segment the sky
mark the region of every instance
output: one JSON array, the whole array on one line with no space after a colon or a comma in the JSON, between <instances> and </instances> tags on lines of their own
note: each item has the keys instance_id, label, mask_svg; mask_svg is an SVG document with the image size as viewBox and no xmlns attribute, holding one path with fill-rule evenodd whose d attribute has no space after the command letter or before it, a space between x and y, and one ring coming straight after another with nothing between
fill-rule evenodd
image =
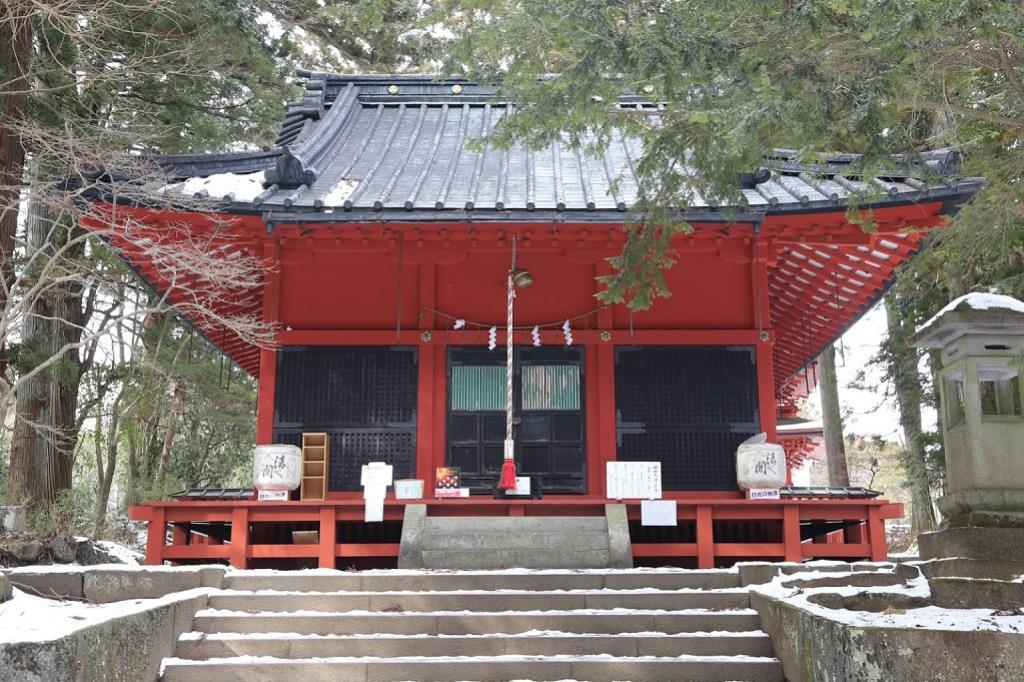
<instances>
[{"instance_id":1,"label":"sky","mask_svg":"<svg viewBox=\"0 0 1024 682\"><path fill-rule=\"evenodd\" d=\"M882 372L880 367L869 364L871 359L878 351L887 329L884 305L880 303L875 306L842 336L842 343L837 345L837 370L840 402L845 412L851 412L844 422L844 433L864 436L878 435L890 441L903 442L898 420L898 410L894 397L887 397L885 387L881 386ZM820 394L816 391L808 401L808 411L815 416L820 416ZM925 429L934 428L936 421L936 415L933 409L925 408L923 415ZM861 383L866 387L877 387L867 390L851 388L850 384L856 382L858 371L865 369L865 378Z\"/></svg>"}]
</instances>

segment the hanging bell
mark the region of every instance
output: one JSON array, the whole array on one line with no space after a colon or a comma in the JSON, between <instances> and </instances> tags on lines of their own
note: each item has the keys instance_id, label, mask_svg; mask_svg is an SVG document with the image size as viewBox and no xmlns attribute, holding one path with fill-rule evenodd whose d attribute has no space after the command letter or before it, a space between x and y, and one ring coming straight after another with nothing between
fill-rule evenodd
<instances>
[{"instance_id":1,"label":"hanging bell","mask_svg":"<svg viewBox=\"0 0 1024 682\"><path fill-rule=\"evenodd\" d=\"M516 289L525 289L531 286L533 282L533 278L531 274L528 270L520 268L515 268L512 272L512 280Z\"/></svg>"}]
</instances>

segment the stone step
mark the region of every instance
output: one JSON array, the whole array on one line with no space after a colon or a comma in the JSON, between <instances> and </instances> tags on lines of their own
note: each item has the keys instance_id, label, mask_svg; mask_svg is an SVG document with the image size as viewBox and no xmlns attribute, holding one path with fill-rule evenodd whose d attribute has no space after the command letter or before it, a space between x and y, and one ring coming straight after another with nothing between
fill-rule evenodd
<instances>
[{"instance_id":1,"label":"stone step","mask_svg":"<svg viewBox=\"0 0 1024 682\"><path fill-rule=\"evenodd\" d=\"M528 516L518 517L443 517L429 516L425 518L424 534L461 535L479 533L607 533L607 522L605 517L532 517Z\"/></svg>"},{"instance_id":2,"label":"stone step","mask_svg":"<svg viewBox=\"0 0 1024 682\"><path fill-rule=\"evenodd\" d=\"M202 632L328 634L340 635L345 634L464 635L502 633L508 634L535 631L556 631L578 633L664 632L668 633L761 630L757 612L749 609L722 611L698 609L670 611L625 611L611 610L475 613L456 612L388 613L368 614L361 612L349 613L309 612L287 613L254 613L205 609L196 613L193 629Z\"/></svg>"},{"instance_id":3,"label":"stone step","mask_svg":"<svg viewBox=\"0 0 1024 682\"><path fill-rule=\"evenodd\" d=\"M609 550L609 538L606 531L596 532L518 532L514 533L498 532L478 532L459 534L450 534L425 532L421 543L422 551L503 550L529 550L533 551L556 550Z\"/></svg>"},{"instance_id":4,"label":"stone step","mask_svg":"<svg viewBox=\"0 0 1024 682\"><path fill-rule=\"evenodd\" d=\"M781 664L773 658L737 657L619 658L573 656L558 656L542 658L504 656L504 657L406 659L396 658L361 659L357 658L333 658L293 661L270 658L243 657L218 659L214 662L171 658L164 661L162 682L279 682L283 679L300 679L304 682L453 682L463 680L490 682L524 679L546 682L571 678L593 682L612 682L620 679L635 682L722 682L738 680L753 682L784 682Z\"/></svg>"},{"instance_id":5,"label":"stone step","mask_svg":"<svg viewBox=\"0 0 1024 682\"><path fill-rule=\"evenodd\" d=\"M225 589L242 590L273 590L305 592L390 591L517 590L640 589L662 589L666 590L731 588L740 586L738 572L723 570L686 571L588 571L498 572L492 571L437 573L373 572L307 571L288 572L252 571L226 574L224 584Z\"/></svg>"},{"instance_id":6,"label":"stone step","mask_svg":"<svg viewBox=\"0 0 1024 682\"><path fill-rule=\"evenodd\" d=\"M278 592L270 594L247 592L214 594L209 599L209 608L224 610L272 612L305 611L338 612L362 610L376 612L427 612L464 610L473 612L532 611L592 609L662 609L666 610L705 609L719 610L750 607L749 592L741 587L722 590L661 591L635 592L613 590L564 592L522 591L490 592L457 591L449 592L340 592L336 593Z\"/></svg>"},{"instance_id":7,"label":"stone step","mask_svg":"<svg viewBox=\"0 0 1024 682\"><path fill-rule=\"evenodd\" d=\"M770 640L764 632L649 634L584 634L556 633L459 637L438 637L378 635L356 636L300 636L272 633L264 635L211 634L193 632L184 634L178 641L175 654L179 658L196 660L240 656L268 656L281 659L326 658L342 653L354 657L436 656L443 652L446 656L555 655L593 655L606 654L625 657L654 656L666 657L686 655L707 656L732 656L739 655L769 657L773 655Z\"/></svg>"},{"instance_id":8,"label":"stone step","mask_svg":"<svg viewBox=\"0 0 1024 682\"><path fill-rule=\"evenodd\" d=\"M502 549L495 542L482 549L422 549L420 554L423 567L429 569L488 569L526 567L544 569L580 568L589 569L608 567L612 557L605 539L605 549L561 549L547 545L543 548Z\"/></svg>"}]
</instances>

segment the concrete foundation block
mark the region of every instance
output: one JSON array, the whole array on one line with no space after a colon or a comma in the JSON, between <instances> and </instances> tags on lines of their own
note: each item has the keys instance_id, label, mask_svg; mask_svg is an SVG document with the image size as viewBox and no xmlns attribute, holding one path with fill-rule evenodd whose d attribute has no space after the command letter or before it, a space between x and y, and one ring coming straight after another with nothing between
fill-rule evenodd
<instances>
[{"instance_id":1,"label":"concrete foundation block","mask_svg":"<svg viewBox=\"0 0 1024 682\"><path fill-rule=\"evenodd\" d=\"M607 526L609 554L609 567L622 569L633 567L633 560L626 506L622 504L609 504L604 507Z\"/></svg>"},{"instance_id":2,"label":"concrete foundation block","mask_svg":"<svg viewBox=\"0 0 1024 682\"><path fill-rule=\"evenodd\" d=\"M974 527L957 527L921 534L918 539L920 557L924 560L943 558L960 558L997 561L1024 561L1024 528Z\"/></svg>"},{"instance_id":3,"label":"concrete foundation block","mask_svg":"<svg viewBox=\"0 0 1024 682\"><path fill-rule=\"evenodd\" d=\"M69 570L65 572L22 570L11 571L7 577L13 585L27 592L46 597L76 599L84 599L83 582L84 571Z\"/></svg>"},{"instance_id":4,"label":"concrete foundation block","mask_svg":"<svg viewBox=\"0 0 1024 682\"><path fill-rule=\"evenodd\" d=\"M414 569L423 567L422 556L421 554L424 528L427 516L427 507L423 504L408 504L405 508L397 567L401 569Z\"/></svg>"}]
</instances>

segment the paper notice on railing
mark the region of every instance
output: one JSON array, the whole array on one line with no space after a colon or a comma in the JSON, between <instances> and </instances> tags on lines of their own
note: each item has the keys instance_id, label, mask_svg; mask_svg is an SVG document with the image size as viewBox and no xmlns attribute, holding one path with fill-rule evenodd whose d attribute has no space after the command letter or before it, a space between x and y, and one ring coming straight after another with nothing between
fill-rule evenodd
<instances>
[{"instance_id":1,"label":"paper notice on railing","mask_svg":"<svg viewBox=\"0 0 1024 682\"><path fill-rule=\"evenodd\" d=\"M383 497L369 498L365 500L365 516L364 520L366 523L383 521L384 501Z\"/></svg>"},{"instance_id":2,"label":"paper notice on railing","mask_svg":"<svg viewBox=\"0 0 1024 682\"><path fill-rule=\"evenodd\" d=\"M675 500L643 500L641 503L641 522L642 526L677 526L677 504Z\"/></svg>"}]
</instances>

